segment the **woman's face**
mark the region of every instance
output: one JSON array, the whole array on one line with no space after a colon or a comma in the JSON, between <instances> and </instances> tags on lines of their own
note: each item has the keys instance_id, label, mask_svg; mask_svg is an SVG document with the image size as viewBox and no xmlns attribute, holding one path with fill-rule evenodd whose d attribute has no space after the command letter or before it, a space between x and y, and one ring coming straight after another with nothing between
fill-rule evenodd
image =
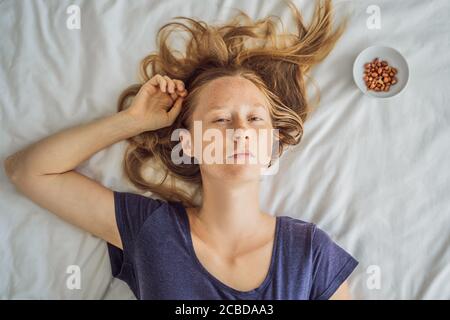
<instances>
[{"instance_id":1,"label":"woman's face","mask_svg":"<svg viewBox=\"0 0 450 320\"><path fill-rule=\"evenodd\" d=\"M248 180L259 179L261 173L268 165L271 158L273 138L274 133L266 99L263 93L250 81L244 78L236 76L232 77L228 76L213 80L201 89L198 96L197 104L193 113L191 126L189 131L191 135L182 134L183 150L190 156L194 156L199 162L202 177L212 177L227 180L233 179ZM249 155L234 155L237 153L249 153Z\"/></svg>"}]
</instances>

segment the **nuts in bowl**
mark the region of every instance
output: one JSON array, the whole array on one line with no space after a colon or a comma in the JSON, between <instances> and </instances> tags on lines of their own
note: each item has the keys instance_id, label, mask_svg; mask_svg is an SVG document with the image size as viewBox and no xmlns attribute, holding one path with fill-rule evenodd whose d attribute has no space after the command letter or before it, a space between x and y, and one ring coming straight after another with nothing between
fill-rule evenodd
<instances>
[{"instance_id":1,"label":"nuts in bowl","mask_svg":"<svg viewBox=\"0 0 450 320\"><path fill-rule=\"evenodd\" d=\"M386 98L394 96L400 92L405 88L408 81L409 73L408 65L404 57L396 50L392 48L384 46L374 46L364 49L355 60L353 67L353 77L356 84L363 93L370 96L378 98Z\"/></svg>"},{"instance_id":2,"label":"nuts in bowl","mask_svg":"<svg viewBox=\"0 0 450 320\"><path fill-rule=\"evenodd\" d=\"M381 91L389 91L391 86L397 83L397 76L398 70L394 67L390 66L386 60L379 61L381 60L377 57L372 61L364 64L364 79L366 86L368 90Z\"/></svg>"}]
</instances>

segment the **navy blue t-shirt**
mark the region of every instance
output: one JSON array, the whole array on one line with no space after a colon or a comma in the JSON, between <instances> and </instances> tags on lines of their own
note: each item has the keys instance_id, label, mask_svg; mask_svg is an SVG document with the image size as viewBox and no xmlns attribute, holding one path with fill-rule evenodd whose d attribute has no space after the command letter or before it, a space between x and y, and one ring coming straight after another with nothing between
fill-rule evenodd
<instances>
[{"instance_id":1,"label":"navy blue t-shirt","mask_svg":"<svg viewBox=\"0 0 450 320\"><path fill-rule=\"evenodd\" d=\"M276 230L270 267L265 279L257 288L247 291L239 291L225 284L208 272L197 258L193 246L187 212L181 202L167 201L155 199L134 193L114 191L115 214L123 246L123 250L107 242L113 276L125 281L138 299L185 299L189 300L202 299L260 299L264 300L275 299L297 300L304 299L328 299L352 272L359 262L338 245L323 231L313 224L288 216L276 216Z\"/></svg>"}]
</instances>

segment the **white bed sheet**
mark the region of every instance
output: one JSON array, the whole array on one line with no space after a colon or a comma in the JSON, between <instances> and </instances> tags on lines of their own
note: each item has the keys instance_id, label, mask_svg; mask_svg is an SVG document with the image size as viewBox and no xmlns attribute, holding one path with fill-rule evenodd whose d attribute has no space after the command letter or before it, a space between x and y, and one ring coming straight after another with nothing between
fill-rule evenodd
<instances>
[{"instance_id":1,"label":"white bed sheet","mask_svg":"<svg viewBox=\"0 0 450 320\"><path fill-rule=\"evenodd\" d=\"M303 142L281 158L279 175L264 178L261 194L261 207L275 214L291 216L316 223L359 260L360 264L350 278L351 292L356 299L450 299L450 148L450 2L446 0L424 1L417 0L381 1L338 1L341 7L353 10L349 28L332 54L312 72L321 89L321 105L306 124ZM243 9L254 18L276 13L286 21L291 14L281 1L205 1L106 1L22 1L0 0L0 73L1 159L35 141L70 126L114 113L118 96L122 89L137 80L138 62L149 52L155 49L156 30L174 16L181 15L204 19L209 22L225 20L233 15L232 7ZM0 197L0 299L135 299L126 284L112 277L105 242L63 221L19 194L2 171ZM394 47L406 57L410 67L410 79L406 90L393 99L377 100L362 95L352 81L352 62L361 50L373 44L383 44ZM120 169L125 143L120 142L97 153L76 169L115 190L135 191L122 177ZM374 4L380 6L382 29L372 31L366 27L366 7ZM66 29L67 9L72 3L81 7L81 30ZM79 265L81 270L81 290L69 290L66 285L69 265ZM370 288L374 270L380 272L380 288ZM299 7L311 13L312 2L296 0Z\"/></svg>"}]
</instances>

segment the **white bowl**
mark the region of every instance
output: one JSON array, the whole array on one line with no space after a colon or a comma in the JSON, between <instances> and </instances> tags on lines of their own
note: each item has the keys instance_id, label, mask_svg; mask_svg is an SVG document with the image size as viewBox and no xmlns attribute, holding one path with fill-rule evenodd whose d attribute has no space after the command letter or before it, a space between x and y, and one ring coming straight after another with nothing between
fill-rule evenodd
<instances>
[{"instance_id":1,"label":"white bowl","mask_svg":"<svg viewBox=\"0 0 450 320\"><path fill-rule=\"evenodd\" d=\"M387 98L395 96L405 88L407 84L409 76L409 68L406 59L396 50L392 48L384 46L372 46L363 50L356 58L353 65L353 77L356 84L363 93L369 96L379 98ZM395 67L398 71L396 75L397 83L393 85L391 85L389 91L378 91L368 90L364 81L364 65L369 62L372 62L377 56L381 62L384 60L388 62L389 66Z\"/></svg>"}]
</instances>

